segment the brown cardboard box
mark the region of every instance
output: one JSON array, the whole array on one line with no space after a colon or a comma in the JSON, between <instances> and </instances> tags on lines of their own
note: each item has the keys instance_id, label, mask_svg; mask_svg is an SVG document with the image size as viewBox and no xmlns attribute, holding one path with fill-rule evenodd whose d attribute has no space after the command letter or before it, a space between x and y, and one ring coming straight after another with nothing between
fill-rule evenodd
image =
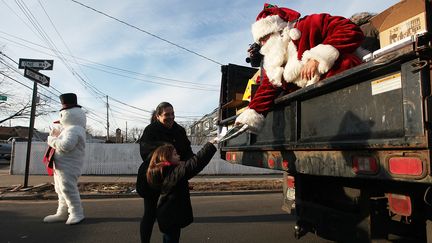
<instances>
[{"instance_id":1,"label":"brown cardboard box","mask_svg":"<svg viewBox=\"0 0 432 243\"><path fill-rule=\"evenodd\" d=\"M423 32L427 30L426 23L426 5L425 0L403 0L382 12L371 19L372 24L379 30L380 45L381 48L415 34Z\"/></svg>"},{"instance_id":2,"label":"brown cardboard box","mask_svg":"<svg viewBox=\"0 0 432 243\"><path fill-rule=\"evenodd\" d=\"M248 102L242 100L243 96L243 94L241 93L235 93L235 97L227 103L223 105L223 108L236 108L246 106Z\"/></svg>"}]
</instances>

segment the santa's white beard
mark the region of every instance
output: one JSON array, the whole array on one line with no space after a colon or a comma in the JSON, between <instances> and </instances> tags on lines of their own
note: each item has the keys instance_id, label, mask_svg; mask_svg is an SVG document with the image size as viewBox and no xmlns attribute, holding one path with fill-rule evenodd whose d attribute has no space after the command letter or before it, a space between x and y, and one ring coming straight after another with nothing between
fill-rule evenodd
<instances>
[{"instance_id":1,"label":"santa's white beard","mask_svg":"<svg viewBox=\"0 0 432 243\"><path fill-rule=\"evenodd\" d=\"M261 48L260 52L264 57L264 68L268 77L270 82L275 86L280 87L282 84L282 77L284 70L284 66L286 63L288 55L287 54L289 39L284 39L282 35L277 33L271 35L267 41Z\"/></svg>"}]
</instances>

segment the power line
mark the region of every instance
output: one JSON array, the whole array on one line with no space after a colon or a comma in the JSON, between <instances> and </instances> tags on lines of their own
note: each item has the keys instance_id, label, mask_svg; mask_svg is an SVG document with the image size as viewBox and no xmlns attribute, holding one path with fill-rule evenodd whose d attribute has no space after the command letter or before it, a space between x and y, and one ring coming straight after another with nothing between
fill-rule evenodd
<instances>
[{"instance_id":1,"label":"power line","mask_svg":"<svg viewBox=\"0 0 432 243\"><path fill-rule=\"evenodd\" d=\"M107 17L115 20L132 28L136 29L140 31L170 44L186 51L203 58L219 65L222 66L223 64L210 58L196 52L184 47L170 41L154 34L135 26L117 18L107 14L101 11L79 2L75 0L70 0L82 6L94 11Z\"/></svg>"},{"instance_id":2,"label":"power line","mask_svg":"<svg viewBox=\"0 0 432 243\"><path fill-rule=\"evenodd\" d=\"M98 122L102 124L104 124L104 123L99 120L104 121L104 118L102 118L96 114L97 113L91 111L89 108L84 107L82 108L88 112L88 113L92 114L100 119L101 120L92 119L93 120ZM33 88L11 77L10 76L3 73L0 73L1 74L6 77L16 82L29 89L30 90L34 89ZM23 75L16 69L11 66L7 63L1 61L1 59L0 58L1 63L2 63L7 67L13 71L19 73L17 74ZM41 93L38 90L38 94L43 96L52 101L53 101L58 104L62 104L56 99L54 99ZM16 62L5 54L1 52L0 53L0 54L4 56L10 60L17 64ZM43 86L39 86L45 89L44 90L56 96L58 96L58 95L53 93L49 90L48 90Z\"/></svg>"},{"instance_id":3,"label":"power line","mask_svg":"<svg viewBox=\"0 0 432 243\"><path fill-rule=\"evenodd\" d=\"M69 54L61 53L64 55L69 56L73 59L75 63L86 67L104 72L116 75L122 76L122 74L119 74L108 71L105 69L112 69L118 71L118 72L129 73L136 75L145 76L158 79L182 83L189 85L189 84L198 86L202 86L206 87L206 86L218 88L220 85L213 85L208 83L204 84L175 79L146 74L141 73L130 70L125 69L104 64L96 62L86 59L79 57L73 56L67 55ZM4 37L0 37L10 42L27 48L41 53L55 57L55 55L50 54L18 42ZM13 38L19 39L19 40L30 44L36 46L53 51L52 49L46 47L21 38L4 32L0 30L0 33L4 34ZM154 82L156 83L162 85L168 85L172 86L172 83L164 83ZM127 76L123 76L132 79L140 79ZM98 68L94 66L100 66L103 68ZM183 86L186 88L190 88L190 86ZM77 60L80 60L84 62L78 62ZM139 80L146 81L148 80L144 80L141 79ZM211 88L207 90L212 90ZM153 82L155 81L148 81Z\"/></svg>"},{"instance_id":4,"label":"power line","mask_svg":"<svg viewBox=\"0 0 432 243\"><path fill-rule=\"evenodd\" d=\"M10 64L3 62L2 62L4 65L13 71L21 75L22 76L24 76L19 70L14 67L13 68ZM51 85L50 84L50 88L51 88L57 92L59 94L55 94L53 93L44 86L41 86L44 90L56 96L62 93L57 89ZM18 65L18 63L14 60L2 52L0 50L0 55L4 56L5 57L11 61Z\"/></svg>"},{"instance_id":5,"label":"power line","mask_svg":"<svg viewBox=\"0 0 432 243\"><path fill-rule=\"evenodd\" d=\"M88 88L97 98L102 99L101 96L105 96L105 94L90 83L89 83L78 73L77 73L69 63L64 53L60 51L52 40L49 36L44 30L30 10L22 0L16 0L16 3L26 17L37 32L39 37L42 38L49 47L42 47L48 49L52 51L64 64L69 71L82 82L83 86ZM173 43L166 40L127 23L123 21L117 19L94 9L97 13L98 12L123 23L129 26L144 32L178 47L185 50L198 55L211 61L216 62L204 56ZM39 1L43 10L59 36L62 40L66 47L69 51L69 56L71 56L76 64L79 64L75 58L71 53L64 40L61 36L45 9ZM111 97L114 100L126 106L136 109L148 112L148 111L135 107L119 101ZM177 81L176 80L157 77L155 78L159 78L173 81ZM123 69L116 69L122 71L127 73L127 70ZM75 2L82 5L80 2L74 1ZM62 93L54 88L58 93ZM170 86L176 86L171 83ZM125 77L132 78L132 77L125 76ZM186 82L191 84L193 82ZM196 85L202 85L200 84L193 84ZM102 65L108 67L110 66ZM223 64L217 63L221 65Z\"/></svg>"},{"instance_id":6,"label":"power line","mask_svg":"<svg viewBox=\"0 0 432 243\"><path fill-rule=\"evenodd\" d=\"M195 87L189 86L185 86L173 84L174 83L168 84L159 82L148 80L143 79L135 77L131 77L126 75L121 74L112 72L105 70L103 70L93 67L93 69L99 70L104 72L118 76L136 80L145 82L150 83L161 85L168 85L171 87L176 87L180 88L197 90L208 91L220 91L216 89L211 89L205 88L206 85L198 84L200 85L205 87L199 87L200 86ZM193 84L196 85L198 85L197 84Z\"/></svg>"}]
</instances>

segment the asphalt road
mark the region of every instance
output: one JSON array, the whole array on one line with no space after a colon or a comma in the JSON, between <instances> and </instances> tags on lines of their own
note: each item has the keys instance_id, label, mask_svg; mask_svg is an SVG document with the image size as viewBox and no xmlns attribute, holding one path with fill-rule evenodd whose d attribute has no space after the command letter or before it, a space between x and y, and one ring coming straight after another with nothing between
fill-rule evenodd
<instances>
[{"instance_id":1,"label":"asphalt road","mask_svg":"<svg viewBox=\"0 0 432 243\"><path fill-rule=\"evenodd\" d=\"M131 199L104 199L84 200L84 207L87 218L82 224L71 226L60 223L48 224L42 223L42 218L55 211L56 201L0 201L0 243L6 242L10 243L23 242L71 242L86 243L102 242L106 243L121 242L139 242L139 222L144 207L141 199L133 198ZM270 243L303 242L328 242L310 234L295 242L293 236L294 218L281 211L281 194L234 195L230 196L192 196L195 218L195 223L182 230L181 242L196 243L206 242L225 243L259 243L266 242ZM156 224L153 235L153 242L157 243L162 242L161 237Z\"/></svg>"}]
</instances>

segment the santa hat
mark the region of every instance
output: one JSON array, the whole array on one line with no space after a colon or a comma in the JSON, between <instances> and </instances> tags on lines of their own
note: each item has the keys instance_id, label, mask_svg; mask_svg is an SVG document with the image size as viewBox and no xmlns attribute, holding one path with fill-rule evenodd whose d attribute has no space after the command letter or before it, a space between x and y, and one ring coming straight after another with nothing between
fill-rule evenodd
<instances>
[{"instance_id":1,"label":"santa hat","mask_svg":"<svg viewBox=\"0 0 432 243\"><path fill-rule=\"evenodd\" d=\"M288 26L290 28L289 35L292 40L297 40L300 38L300 34L299 30L292 27L301 15L297 12L288 8L279 8L278 6L265 3L264 8L258 15L254 24L252 24L252 31L253 37L255 42L259 43L259 39L269 34L281 31Z\"/></svg>"}]
</instances>

